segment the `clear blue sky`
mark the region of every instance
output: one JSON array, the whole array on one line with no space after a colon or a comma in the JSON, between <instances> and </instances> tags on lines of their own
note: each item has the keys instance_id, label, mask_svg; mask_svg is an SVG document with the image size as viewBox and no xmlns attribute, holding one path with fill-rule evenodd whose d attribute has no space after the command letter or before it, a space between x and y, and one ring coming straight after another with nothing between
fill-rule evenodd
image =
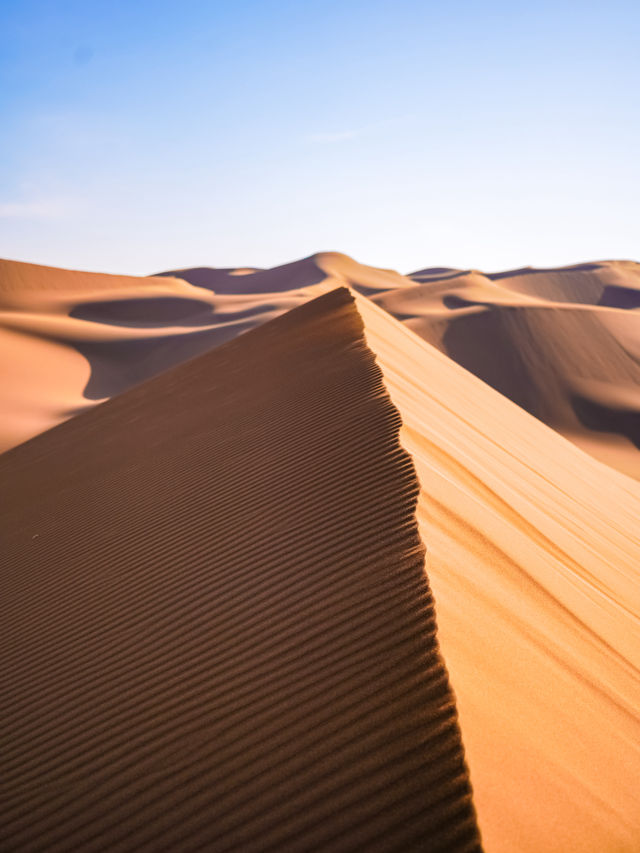
<instances>
[{"instance_id":1,"label":"clear blue sky","mask_svg":"<svg viewBox=\"0 0 640 853\"><path fill-rule=\"evenodd\" d=\"M640 258L640 1L506 2L387 0L246 0L164 2L143 0L0 0L0 256L74 268L141 273L188 265L270 266L323 250L343 251L366 263L407 271L426 266L456 266L495 270L528 264L551 265L606 258Z\"/></svg>"}]
</instances>

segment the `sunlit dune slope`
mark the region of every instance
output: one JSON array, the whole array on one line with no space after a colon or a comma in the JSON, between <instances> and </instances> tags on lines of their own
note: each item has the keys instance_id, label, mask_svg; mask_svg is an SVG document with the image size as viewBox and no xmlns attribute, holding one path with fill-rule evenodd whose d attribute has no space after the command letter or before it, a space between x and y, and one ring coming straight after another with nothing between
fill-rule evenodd
<instances>
[{"instance_id":1,"label":"sunlit dune slope","mask_svg":"<svg viewBox=\"0 0 640 853\"><path fill-rule=\"evenodd\" d=\"M436 347L503 394L601 460L636 478L640 478L640 283L640 265L628 262L601 262L547 270L530 269L494 274L445 270L422 271L411 276L418 282L413 288L396 289L375 297L376 301Z\"/></svg>"},{"instance_id":2,"label":"sunlit dune slope","mask_svg":"<svg viewBox=\"0 0 640 853\"><path fill-rule=\"evenodd\" d=\"M12 376L29 375L34 385L13 384L30 417L9 421L19 441L108 396L118 394L181 361L343 283L358 291L357 303L388 389L404 421L401 438L415 462L422 487L418 507L419 528L428 552L428 571L436 597L441 644L458 702L480 824L489 853L560 851L634 853L640 848L639 657L640 488L634 481L579 451L575 443L627 473L638 475L638 451L633 443L638 403L638 265L617 262L489 275L455 270L424 270L409 277L364 267L340 254L326 253L272 270L183 270L192 283L171 278L132 279L55 271L56 288L48 286L46 269L27 266L33 272L33 289L4 288L7 347L18 356L2 364ZM544 425L543 419L571 438L575 445ZM536 419L508 399L509 395L537 415Z\"/></svg>"},{"instance_id":3,"label":"sunlit dune slope","mask_svg":"<svg viewBox=\"0 0 640 853\"><path fill-rule=\"evenodd\" d=\"M400 419L384 387L351 296L344 287L141 385L0 456L0 481L8 509L1 517L0 585L4 612L0 625L3 700L0 704L0 838L2 850L237 851L433 851L469 853L480 848L453 700L436 641L435 618L415 516L418 486L412 461L397 441Z\"/></svg>"},{"instance_id":4,"label":"sunlit dune slope","mask_svg":"<svg viewBox=\"0 0 640 853\"><path fill-rule=\"evenodd\" d=\"M427 570L436 600L440 642L457 698L462 730L484 844L490 853L567 853L632 853L640 848L640 539L640 486L584 454L570 443L468 373L365 298L356 302L365 322L366 337L382 369L387 388L403 419L401 440L413 458L422 487L418 508L419 529L427 548Z\"/></svg>"},{"instance_id":5,"label":"sunlit dune slope","mask_svg":"<svg viewBox=\"0 0 640 853\"><path fill-rule=\"evenodd\" d=\"M630 262L600 262L553 269L524 269L494 274L438 268L423 270L407 276L362 265L339 253L323 253L269 270L221 270L202 268L179 270L170 273L197 285L223 293L267 293L308 288L322 283L345 284L371 298L439 349L513 401L599 459L636 478L640 478L640 312L640 265Z\"/></svg>"}]
</instances>

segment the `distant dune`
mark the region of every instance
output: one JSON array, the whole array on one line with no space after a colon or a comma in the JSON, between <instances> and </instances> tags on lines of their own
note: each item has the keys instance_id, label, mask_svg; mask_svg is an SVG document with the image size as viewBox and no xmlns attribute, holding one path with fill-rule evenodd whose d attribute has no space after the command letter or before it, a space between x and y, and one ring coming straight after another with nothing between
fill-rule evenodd
<instances>
[{"instance_id":1,"label":"distant dune","mask_svg":"<svg viewBox=\"0 0 640 853\"><path fill-rule=\"evenodd\" d=\"M6 449L102 400L262 323L333 286L346 285L373 299L431 344L593 456L640 480L640 265L630 262L598 262L547 270L526 269L494 274L437 268L423 270L407 276L362 265L342 254L327 252L269 270L191 268L142 279L75 272L5 261L0 263L1 354L4 367L2 402L7 415L1 427L0 448ZM32 366L47 363L45 371Z\"/></svg>"},{"instance_id":2,"label":"distant dune","mask_svg":"<svg viewBox=\"0 0 640 853\"><path fill-rule=\"evenodd\" d=\"M418 283L412 288L398 289L379 296L376 301L428 341L497 390L595 456L633 477L640 478L640 309L640 277L640 265L628 262L602 262L548 270L527 269L490 275L472 271L423 271L410 276Z\"/></svg>"},{"instance_id":3,"label":"distant dune","mask_svg":"<svg viewBox=\"0 0 640 853\"><path fill-rule=\"evenodd\" d=\"M3 448L15 448L3 455L7 532L15 552L13 572L40 579L71 548L75 573L85 565L89 584L100 584L86 562L87 547L102 567L107 540L123 562L143 560L148 549L169 562L191 511L200 525L190 547L203 566L216 561L217 536L239 536L253 554L253 538L244 539L245 521L258 538L284 535L298 515L274 486L288 470L284 491L301 488L291 466L305 477L306 459L318 460L317 483L323 482L321 449L346 441L333 462L358 478L391 438L373 429L376 413L367 371L335 397L323 385L363 357L359 321L327 313L320 331L295 319L349 297L322 294L349 287L383 379L373 398L390 399L401 417L400 442L414 464L420 484L416 518L436 607L439 647L450 675L483 845L489 853L637 853L640 839L640 483L640 266L630 262L598 262L551 270L526 269L494 274L430 267L407 276L362 265L339 253L323 253L271 270L190 268L145 278L96 275L4 261L0 269ZM355 561L363 542L373 549L397 548L387 566L401 565L413 521L412 487L403 479L405 515L395 514L386 528L376 502L396 486L373 475L345 513L360 505L365 515L348 527L354 549L337 539L333 556ZM236 442L247 428L246 449L227 461L221 489L246 476L271 477L249 518L223 529L215 491L216 475L206 454L190 455L208 433L207 419ZM349 480L336 472L331 501L326 498L305 520L322 554L335 537L325 525L342 494L351 495ZM45 625L58 579L72 587L74 575L57 569L41 590L26 580L14 610L18 625L37 598ZM308 406L322 387L326 413L310 408L304 427L268 434L298 411L277 396L295 387ZM126 536L129 499L143 505L136 542ZM251 350L256 340L255 378L235 364L234 354ZM253 473L252 440L270 442L265 464ZM35 525L66 531L45 550ZM477 849L470 812L462 810L461 836ZM142 478L137 456L157 466L153 487ZM193 376L201 391L202 411L185 397ZM263 409L254 411L244 392L251 378ZM148 544L144 519L152 520L162 545ZM35 658L49 635L32 626ZM411 849L380 840L379 850ZM182 424L172 440L165 433L172 422ZM261 526L263 512L272 523L271 533ZM225 406L238 406L228 421ZM453 813L467 800L452 800ZM359 575L362 595L369 582ZM296 386L299 370L308 378Z\"/></svg>"}]
</instances>

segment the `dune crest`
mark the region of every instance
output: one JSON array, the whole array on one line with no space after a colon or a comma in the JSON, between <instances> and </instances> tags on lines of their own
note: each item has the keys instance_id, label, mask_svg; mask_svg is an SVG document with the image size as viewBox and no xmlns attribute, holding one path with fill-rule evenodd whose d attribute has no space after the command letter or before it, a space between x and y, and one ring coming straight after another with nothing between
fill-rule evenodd
<instances>
[{"instance_id":1,"label":"dune crest","mask_svg":"<svg viewBox=\"0 0 640 853\"><path fill-rule=\"evenodd\" d=\"M640 265L627 261L595 262L548 270L528 268L499 273L433 268L406 275L366 266L340 253L324 252L268 270L192 268L141 278L83 273L0 261L1 326L19 337L18 362L28 362L28 340L47 339L82 356L60 356L60 388L22 390L6 366L3 387L12 387L0 449L8 448L83 409L252 328L332 288L345 285L369 297L442 352L596 458L640 480Z\"/></svg>"},{"instance_id":2,"label":"dune crest","mask_svg":"<svg viewBox=\"0 0 640 853\"><path fill-rule=\"evenodd\" d=\"M488 275L477 271L426 270L410 275L417 285L375 296L374 300L442 352L596 458L640 480L640 399L640 361L638 346L640 332L640 284L640 264L610 261L543 270L531 268ZM609 392L605 397L599 391L605 385Z\"/></svg>"},{"instance_id":3,"label":"dune crest","mask_svg":"<svg viewBox=\"0 0 640 853\"><path fill-rule=\"evenodd\" d=\"M534 853L567 851L632 853L640 847L640 794L635 780L640 773L640 485L572 447L569 442L451 361L368 300L358 296L357 305L365 323L366 338L382 370L386 386L403 419L401 441L413 459L421 485L418 507L419 532L427 547L427 569L436 602L441 649L451 675L483 839L488 851Z\"/></svg>"},{"instance_id":4,"label":"dune crest","mask_svg":"<svg viewBox=\"0 0 640 853\"><path fill-rule=\"evenodd\" d=\"M525 269L495 274L433 268L407 276L366 268L337 253L324 253L272 270L199 270L193 284L174 277L132 279L55 271L55 287L47 288L47 269L11 265L3 294L6 352L18 354L2 363L15 380L4 392L10 413L3 438L7 447L112 395L114 404L172 366L340 286L350 286L390 397L402 417L401 441L416 467L421 486L417 512L420 535L428 550L428 572L437 605L440 643L456 695L480 827L489 851L633 853L639 848L640 702L640 500L638 436L640 342L638 265L628 262L600 262L553 270ZM66 456L43 451L53 485L68 477ZM264 328L274 347L285 346L286 317ZM296 373L295 358L280 367L283 382ZM104 448L109 459L118 455L116 443ZM58 432L42 435L44 449ZM369 429L361 424L361 441L366 443Z\"/></svg>"},{"instance_id":5,"label":"dune crest","mask_svg":"<svg viewBox=\"0 0 640 853\"><path fill-rule=\"evenodd\" d=\"M0 837L8 850L263 850L480 851L480 845L453 699L435 637L435 618L415 516L418 486L411 460L398 443L399 418L363 337L363 325L346 288L308 303L241 338L145 383L0 456L0 479L13 504L1 520L4 549L0 582L7 617L1 621L4 698L0 711L3 764Z\"/></svg>"}]
</instances>

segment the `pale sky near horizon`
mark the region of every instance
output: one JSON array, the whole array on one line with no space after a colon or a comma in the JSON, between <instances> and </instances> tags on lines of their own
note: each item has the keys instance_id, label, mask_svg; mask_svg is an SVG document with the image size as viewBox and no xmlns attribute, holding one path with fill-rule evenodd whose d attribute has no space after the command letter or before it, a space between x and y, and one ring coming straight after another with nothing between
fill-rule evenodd
<instances>
[{"instance_id":1,"label":"pale sky near horizon","mask_svg":"<svg viewBox=\"0 0 640 853\"><path fill-rule=\"evenodd\" d=\"M187 266L274 266L323 250L343 251L364 263L407 271L429 266L472 267L492 271L527 265L546 266L609 258L640 260L640 111L640 2L599 2L419 2L415 0L233 0L202 2L0 0L0 256L56 266L139 274Z\"/></svg>"}]
</instances>

